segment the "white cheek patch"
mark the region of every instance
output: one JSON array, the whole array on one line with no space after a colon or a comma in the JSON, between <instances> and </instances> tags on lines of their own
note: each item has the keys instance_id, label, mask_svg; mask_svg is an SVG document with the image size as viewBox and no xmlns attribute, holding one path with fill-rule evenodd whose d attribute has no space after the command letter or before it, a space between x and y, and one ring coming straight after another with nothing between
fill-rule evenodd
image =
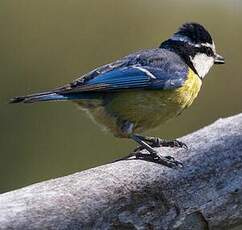
<instances>
[{"instance_id":1,"label":"white cheek patch","mask_svg":"<svg viewBox=\"0 0 242 230\"><path fill-rule=\"evenodd\" d=\"M212 57L210 57L203 53L199 53L192 57L194 58L190 57L192 63L198 74L201 78L204 78L205 76L209 71L212 66L213 66L214 62L214 58Z\"/></svg>"}]
</instances>

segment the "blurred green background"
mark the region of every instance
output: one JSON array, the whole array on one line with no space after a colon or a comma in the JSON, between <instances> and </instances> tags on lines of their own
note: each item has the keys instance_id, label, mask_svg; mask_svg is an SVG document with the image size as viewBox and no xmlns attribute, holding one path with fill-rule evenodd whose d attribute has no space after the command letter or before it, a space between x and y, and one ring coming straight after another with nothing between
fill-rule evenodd
<instances>
[{"instance_id":1,"label":"blurred green background","mask_svg":"<svg viewBox=\"0 0 242 230\"><path fill-rule=\"evenodd\" d=\"M238 0L196 1L124 0L120 1L108 0L40 0L0 0L0 75L1 79L0 102L0 151L1 156L0 167L0 192L4 192L47 179L65 175L88 168L103 164L126 154L134 148L135 144L128 140L114 138L111 134L105 133L71 103L43 103L28 105L8 105L8 99L14 96L26 94L51 88L67 83L80 75L96 67L114 60L138 49L158 47L162 40L167 39L183 22L194 21L204 24L213 36L219 53L226 57L226 65L213 67L205 81L198 99L194 103L192 107L176 118L148 134L168 138L173 138L181 136L196 130L210 123L219 118L242 112L242 1Z\"/></svg>"}]
</instances>

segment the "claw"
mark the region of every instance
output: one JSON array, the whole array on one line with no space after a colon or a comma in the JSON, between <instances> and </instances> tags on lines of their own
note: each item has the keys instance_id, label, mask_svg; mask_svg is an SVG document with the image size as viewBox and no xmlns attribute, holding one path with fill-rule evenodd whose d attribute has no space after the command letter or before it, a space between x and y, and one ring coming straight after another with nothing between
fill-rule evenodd
<instances>
[{"instance_id":1,"label":"claw","mask_svg":"<svg viewBox=\"0 0 242 230\"><path fill-rule=\"evenodd\" d=\"M167 156L165 157L169 160L175 160L175 158L171 156Z\"/></svg>"},{"instance_id":2,"label":"claw","mask_svg":"<svg viewBox=\"0 0 242 230\"><path fill-rule=\"evenodd\" d=\"M161 163L171 168L182 168L183 166L183 164L179 161L175 160L175 158L171 156L160 156L159 154L158 158L159 156L159 161L163 162Z\"/></svg>"},{"instance_id":3,"label":"claw","mask_svg":"<svg viewBox=\"0 0 242 230\"><path fill-rule=\"evenodd\" d=\"M180 141L176 140L173 140L169 141L163 141L163 146L168 147L174 147L188 149L188 146L184 143ZM162 143L161 144L162 146Z\"/></svg>"},{"instance_id":4,"label":"claw","mask_svg":"<svg viewBox=\"0 0 242 230\"><path fill-rule=\"evenodd\" d=\"M172 141L174 142L174 147L183 148L187 150L188 150L188 146L183 142L176 140Z\"/></svg>"},{"instance_id":5,"label":"claw","mask_svg":"<svg viewBox=\"0 0 242 230\"><path fill-rule=\"evenodd\" d=\"M170 161L168 162L169 166L169 167L174 168L172 167L178 168L176 167L182 168L183 166L183 164L179 161L175 160L175 158L170 156L166 156L166 158Z\"/></svg>"}]
</instances>

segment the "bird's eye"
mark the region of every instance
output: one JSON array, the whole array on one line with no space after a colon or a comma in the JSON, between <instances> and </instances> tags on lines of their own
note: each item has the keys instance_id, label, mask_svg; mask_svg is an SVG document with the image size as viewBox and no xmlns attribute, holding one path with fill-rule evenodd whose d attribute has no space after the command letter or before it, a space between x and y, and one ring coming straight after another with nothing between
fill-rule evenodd
<instances>
[{"instance_id":1,"label":"bird's eye","mask_svg":"<svg viewBox=\"0 0 242 230\"><path fill-rule=\"evenodd\" d=\"M206 47L206 54L209 56L214 56L214 52L213 52L212 48L208 47Z\"/></svg>"},{"instance_id":2,"label":"bird's eye","mask_svg":"<svg viewBox=\"0 0 242 230\"><path fill-rule=\"evenodd\" d=\"M214 56L214 52L213 52L212 48L206 46L202 46L200 49L200 52L204 53L208 56L210 57Z\"/></svg>"}]
</instances>

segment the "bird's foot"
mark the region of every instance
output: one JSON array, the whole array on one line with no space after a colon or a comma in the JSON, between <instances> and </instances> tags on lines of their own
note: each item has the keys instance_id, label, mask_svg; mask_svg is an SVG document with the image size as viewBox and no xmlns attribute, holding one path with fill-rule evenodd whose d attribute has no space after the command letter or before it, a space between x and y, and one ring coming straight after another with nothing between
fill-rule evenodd
<instances>
[{"instance_id":1,"label":"bird's foot","mask_svg":"<svg viewBox=\"0 0 242 230\"><path fill-rule=\"evenodd\" d=\"M183 164L179 161L175 160L175 158L171 156L161 156L158 152L154 150L155 151L149 154L139 151L133 153L132 156L135 156L137 160L138 159L144 160L160 164L164 165L171 168L182 168L183 166Z\"/></svg>"},{"instance_id":2,"label":"bird's foot","mask_svg":"<svg viewBox=\"0 0 242 230\"><path fill-rule=\"evenodd\" d=\"M176 140L165 140L158 138L153 138L151 141L151 146L154 147L170 147L174 148L172 147L183 148L188 149L188 146L183 142Z\"/></svg>"},{"instance_id":3,"label":"bird's foot","mask_svg":"<svg viewBox=\"0 0 242 230\"><path fill-rule=\"evenodd\" d=\"M164 165L171 168L179 168L183 167L183 164L174 158L170 156L163 156L157 151L153 148L156 147L165 146L180 147L187 146L183 143L178 141L165 141L161 139L152 137L144 137L137 134L133 134L131 137L133 140L140 144L140 147L136 148L136 150L127 156L117 160L116 161L124 160L139 159L148 161ZM148 152L146 152L140 151L144 149Z\"/></svg>"},{"instance_id":4,"label":"bird's foot","mask_svg":"<svg viewBox=\"0 0 242 230\"><path fill-rule=\"evenodd\" d=\"M162 156L155 150L151 152L153 153L147 153L139 151L133 152L132 152L128 155L124 157L114 160L112 163L119 161L125 160L129 160L138 159L143 160L160 164L172 168L182 168L183 166L183 164L179 161L175 160L175 158L171 156Z\"/></svg>"},{"instance_id":5,"label":"bird's foot","mask_svg":"<svg viewBox=\"0 0 242 230\"><path fill-rule=\"evenodd\" d=\"M161 139L157 137L147 137L139 136L140 138L152 147L169 147L173 148L174 147L179 148L183 148L188 149L188 146L184 143L180 141L176 140L167 140ZM145 148L143 146L139 146L133 151L139 151Z\"/></svg>"}]
</instances>

